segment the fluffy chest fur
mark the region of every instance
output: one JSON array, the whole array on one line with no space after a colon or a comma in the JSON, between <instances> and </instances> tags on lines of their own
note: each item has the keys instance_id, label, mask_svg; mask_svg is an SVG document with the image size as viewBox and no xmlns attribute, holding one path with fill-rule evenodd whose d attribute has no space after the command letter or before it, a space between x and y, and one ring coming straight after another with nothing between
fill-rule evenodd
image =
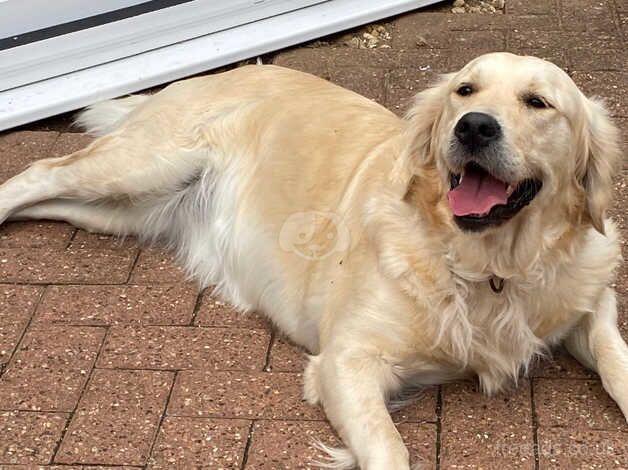
<instances>
[{"instance_id":1,"label":"fluffy chest fur","mask_svg":"<svg viewBox=\"0 0 628 470\"><path fill-rule=\"evenodd\" d=\"M522 279L512 278L505 281L503 291L495 294L487 281L467 281L464 310L471 339L468 346L467 368L479 376L482 387L488 393L498 391L528 369L535 357L548 352L548 347L557 343L579 320L584 312L593 308L597 297L597 283L581 284L583 295L577 296L566 286L573 281L564 273L554 279L532 283ZM462 363L461 358L455 358Z\"/></svg>"},{"instance_id":2,"label":"fluffy chest fur","mask_svg":"<svg viewBox=\"0 0 628 470\"><path fill-rule=\"evenodd\" d=\"M503 291L497 294L491 289L488 280L470 280L457 277L455 293L450 297L451 303L444 301L438 303L439 307L430 309L423 303L415 312L411 331L406 337L408 354L400 360L400 375L404 382L411 384L436 383L476 374L485 393L494 393L515 382L520 374L526 372L535 358L548 353L551 346L556 344L575 326L585 313L594 309L602 289L602 278L610 274L609 266L596 263L600 277L591 277L592 271L579 270L573 265L565 265L551 278L534 279L512 278L505 281ZM431 344L429 348L419 347L415 355L410 344ZM604 253L599 253L608 263L615 263L616 259L604 258ZM610 255L614 251L611 244L606 254Z\"/></svg>"},{"instance_id":3,"label":"fluffy chest fur","mask_svg":"<svg viewBox=\"0 0 628 470\"><path fill-rule=\"evenodd\" d=\"M377 251L382 272L397 285L412 305L412 325L407 341L416 344L430 344L428 357L422 353L402 359L403 376L413 376L411 382L423 382L421 376L434 374L432 363L439 364L439 378L457 377L473 373L479 376L483 389L488 393L497 391L526 371L531 361L560 339L587 313L593 311L603 290L611 280L621 256L615 228L611 221L606 221L606 237L591 229L578 231L573 235L557 227L534 230L535 224L544 224L543 220L529 217L525 229L513 225L511 234L501 234L498 240L443 235L442 226L436 230L423 218L392 198L387 210L366 218L372 225L371 236ZM490 290L489 279L494 275L504 278L504 289L500 294Z\"/></svg>"}]
</instances>

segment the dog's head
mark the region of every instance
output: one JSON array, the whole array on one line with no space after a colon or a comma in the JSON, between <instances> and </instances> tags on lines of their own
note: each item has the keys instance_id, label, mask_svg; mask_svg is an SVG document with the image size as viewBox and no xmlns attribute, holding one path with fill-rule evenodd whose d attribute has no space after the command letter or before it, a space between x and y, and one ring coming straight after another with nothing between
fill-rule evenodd
<instances>
[{"instance_id":1,"label":"dog's head","mask_svg":"<svg viewBox=\"0 0 628 470\"><path fill-rule=\"evenodd\" d=\"M492 53L475 59L458 72L444 76L439 84L419 94L408 119L413 141L413 153L421 165L435 167L442 181L442 197L446 198L451 215L457 226L464 231L481 232L501 226L535 208L540 211L550 207L558 208L574 220L589 222L600 232L604 231L604 214L611 201L612 179L621 157L617 130L610 121L602 104L583 95L567 74L556 66L544 60L505 53Z\"/></svg>"}]
</instances>

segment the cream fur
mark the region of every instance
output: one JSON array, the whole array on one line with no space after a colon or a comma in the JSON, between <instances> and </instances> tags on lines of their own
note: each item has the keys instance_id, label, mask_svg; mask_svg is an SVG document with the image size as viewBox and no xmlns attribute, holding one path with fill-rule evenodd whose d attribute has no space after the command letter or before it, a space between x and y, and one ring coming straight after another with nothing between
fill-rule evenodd
<instances>
[{"instance_id":1,"label":"cream fur","mask_svg":"<svg viewBox=\"0 0 628 470\"><path fill-rule=\"evenodd\" d=\"M617 133L600 103L585 98L562 70L539 59L502 53L483 56L418 95L411 112L403 121L372 101L307 74L271 66L247 66L229 72L175 83L152 97L137 97L94 105L78 119L91 133L105 134L83 150L61 158L40 161L0 187L0 219L57 218L91 230L162 241L175 250L188 272L204 286L210 285L241 310L261 310L286 334L312 353L305 374L305 397L311 403L321 403L348 450L330 450L332 468L409 469L409 456L385 405L404 389L477 375L485 392L494 392L515 381L535 357L563 339L576 358L600 372L605 387L628 416L628 350L617 329L614 293L610 287L620 256L616 228L604 214L610 202L611 180L620 160ZM542 177L543 189L528 207L502 226L475 235L456 229L446 202L449 139L460 116L472 110L490 113L500 121L513 175ZM554 107L542 111L526 108L521 96L532 91L546 97ZM463 100L453 92L460 82L473 82L481 91ZM488 288L491 275L505 279L504 291L497 295Z\"/></svg>"}]
</instances>

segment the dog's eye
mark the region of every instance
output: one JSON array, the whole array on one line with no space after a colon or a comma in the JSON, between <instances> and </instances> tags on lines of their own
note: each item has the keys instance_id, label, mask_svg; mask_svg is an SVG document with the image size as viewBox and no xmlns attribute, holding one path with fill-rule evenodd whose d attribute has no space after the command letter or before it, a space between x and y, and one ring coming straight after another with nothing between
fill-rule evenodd
<instances>
[{"instance_id":1,"label":"dog's eye","mask_svg":"<svg viewBox=\"0 0 628 470\"><path fill-rule=\"evenodd\" d=\"M527 97L525 101L528 106L539 109L547 108L549 106L548 105L545 101L540 98L536 96L529 96L531 97Z\"/></svg>"},{"instance_id":2,"label":"dog's eye","mask_svg":"<svg viewBox=\"0 0 628 470\"><path fill-rule=\"evenodd\" d=\"M472 86L467 84L464 84L459 87L456 91L457 94L461 96L467 96L473 93L473 91L474 91Z\"/></svg>"}]
</instances>

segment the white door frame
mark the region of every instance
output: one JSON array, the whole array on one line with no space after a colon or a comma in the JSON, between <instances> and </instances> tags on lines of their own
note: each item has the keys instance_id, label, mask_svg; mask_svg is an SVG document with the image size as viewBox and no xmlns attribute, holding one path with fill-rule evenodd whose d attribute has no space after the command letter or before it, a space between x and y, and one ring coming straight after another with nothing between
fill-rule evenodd
<instances>
[{"instance_id":1,"label":"white door frame","mask_svg":"<svg viewBox=\"0 0 628 470\"><path fill-rule=\"evenodd\" d=\"M220 66L256 56L431 4L439 0L329 0L305 8L266 18L109 62L0 92L0 130L6 129L57 114L77 109L101 100L113 98L212 69Z\"/></svg>"},{"instance_id":2,"label":"white door frame","mask_svg":"<svg viewBox=\"0 0 628 470\"><path fill-rule=\"evenodd\" d=\"M6 90L149 51L206 35L322 2L327 0L193 0L98 25L98 18L105 20L123 9L91 17L96 23L90 27L5 49L0 51L0 91ZM72 7L78 0L64 1L59 5L65 8ZM45 10L54 12L56 1L48 1ZM147 2L125 10L134 10L141 6L168 2ZM45 29L33 34L23 34L23 38L45 34ZM82 8L74 14L89 15L89 10ZM86 18L81 22L75 20L73 24L89 23L91 18ZM62 28L61 24L58 28L48 28L48 31ZM78 5L83 4L86 0L79 0ZM95 3L106 4L109 0ZM118 0L112 6L120 5ZM64 23L70 27L73 23ZM5 41L10 44L11 38Z\"/></svg>"}]
</instances>

